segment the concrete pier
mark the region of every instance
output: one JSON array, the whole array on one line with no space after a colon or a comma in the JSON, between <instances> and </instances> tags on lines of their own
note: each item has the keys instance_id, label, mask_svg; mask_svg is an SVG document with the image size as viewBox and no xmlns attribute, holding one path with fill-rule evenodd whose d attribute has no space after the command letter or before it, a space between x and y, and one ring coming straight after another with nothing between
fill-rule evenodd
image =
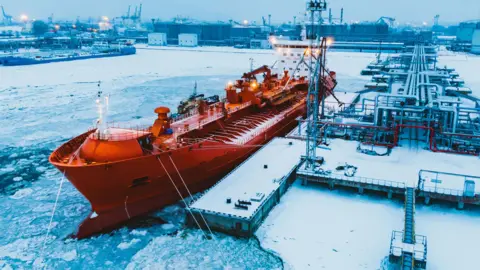
<instances>
[{"instance_id":1,"label":"concrete pier","mask_svg":"<svg viewBox=\"0 0 480 270\"><path fill-rule=\"evenodd\" d=\"M296 179L296 172L300 158L305 150L305 142L298 140L282 138L275 138L214 186L190 206L193 215L204 228L203 218L211 229L240 237L251 237L272 209L278 204L282 196ZM187 223L192 226L196 226L192 216L188 216Z\"/></svg>"}]
</instances>

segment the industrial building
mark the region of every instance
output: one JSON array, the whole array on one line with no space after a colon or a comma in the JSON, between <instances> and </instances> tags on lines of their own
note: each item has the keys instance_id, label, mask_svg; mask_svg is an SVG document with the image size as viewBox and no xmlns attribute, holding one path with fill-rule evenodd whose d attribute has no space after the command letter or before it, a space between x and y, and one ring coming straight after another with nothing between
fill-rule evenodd
<instances>
[{"instance_id":1,"label":"industrial building","mask_svg":"<svg viewBox=\"0 0 480 270\"><path fill-rule=\"evenodd\" d=\"M476 29L480 29L480 21L467 21L459 24L459 26L457 29L457 35L456 33L457 38L457 42L464 43L471 43L473 38L473 34Z\"/></svg>"},{"instance_id":2,"label":"industrial building","mask_svg":"<svg viewBox=\"0 0 480 270\"><path fill-rule=\"evenodd\" d=\"M196 34L198 39L198 45L215 45L219 46L224 45L230 45L227 43L229 39L230 41L232 25L228 23L217 23L195 22L162 22L158 21L154 23L154 32L159 33L165 33L167 36L167 41L169 45L178 45L179 41L178 39L180 34Z\"/></svg>"},{"instance_id":3,"label":"industrial building","mask_svg":"<svg viewBox=\"0 0 480 270\"><path fill-rule=\"evenodd\" d=\"M179 34L178 38L179 46L188 47L197 47L198 45L198 38L197 34Z\"/></svg>"},{"instance_id":4,"label":"industrial building","mask_svg":"<svg viewBox=\"0 0 480 270\"><path fill-rule=\"evenodd\" d=\"M151 46L167 46L167 37L166 33L149 33L148 36L148 45Z\"/></svg>"},{"instance_id":5,"label":"industrial building","mask_svg":"<svg viewBox=\"0 0 480 270\"><path fill-rule=\"evenodd\" d=\"M472 40L472 44L471 53L478 54L480 54L480 29L476 29L473 34Z\"/></svg>"}]
</instances>

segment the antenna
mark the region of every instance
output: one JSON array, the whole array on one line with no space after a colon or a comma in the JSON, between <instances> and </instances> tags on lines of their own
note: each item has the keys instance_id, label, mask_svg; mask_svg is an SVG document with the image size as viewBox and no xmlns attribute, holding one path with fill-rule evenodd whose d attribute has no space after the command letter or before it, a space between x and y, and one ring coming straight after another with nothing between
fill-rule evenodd
<instances>
[{"instance_id":1,"label":"antenna","mask_svg":"<svg viewBox=\"0 0 480 270\"><path fill-rule=\"evenodd\" d=\"M101 81L98 81L97 87L98 87L96 102L97 108L98 118L96 122L97 132L99 136L100 139L102 135L108 134L107 124L107 120L109 104L109 96L106 96L102 98L103 91L101 89Z\"/></svg>"}]
</instances>

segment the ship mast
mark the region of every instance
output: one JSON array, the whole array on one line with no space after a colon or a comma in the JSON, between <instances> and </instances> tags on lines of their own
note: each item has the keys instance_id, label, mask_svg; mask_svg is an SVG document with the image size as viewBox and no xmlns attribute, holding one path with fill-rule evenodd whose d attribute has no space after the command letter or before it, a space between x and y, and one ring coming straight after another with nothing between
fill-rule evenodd
<instances>
[{"instance_id":1,"label":"ship mast","mask_svg":"<svg viewBox=\"0 0 480 270\"><path fill-rule=\"evenodd\" d=\"M96 101L98 117L96 124L98 137L102 139L102 135L107 135L108 131L107 126L107 120L109 105L109 97L107 96L102 97L103 92L101 90L101 82L99 81L97 86L98 86L97 98Z\"/></svg>"},{"instance_id":2,"label":"ship mast","mask_svg":"<svg viewBox=\"0 0 480 270\"><path fill-rule=\"evenodd\" d=\"M326 49L327 45L326 38L320 39L320 25L322 22L322 11L326 11L327 5L325 0L314 0L307 2L307 10L310 14L310 34L307 29L307 36L310 40L308 51L310 57L309 80L309 86L307 98L307 131L306 154L306 169L313 169L318 158L316 155L316 151L318 136L318 130L319 110L320 104L319 99L322 98L322 106L323 104L325 95L325 87L321 80L325 77L326 59ZM315 29L315 16L318 20L318 25ZM323 118L324 114L323 105L321 116Z\"/></svg>"}]
</instances>

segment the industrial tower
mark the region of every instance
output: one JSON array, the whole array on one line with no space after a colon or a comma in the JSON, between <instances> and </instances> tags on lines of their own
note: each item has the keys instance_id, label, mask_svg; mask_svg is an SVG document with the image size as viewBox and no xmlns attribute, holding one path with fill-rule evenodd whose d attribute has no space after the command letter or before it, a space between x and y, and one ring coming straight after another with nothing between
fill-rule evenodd
<instances>
[{"instance_id":1,"label":"industrial tower","mask_svg":"<svg viewBox=\"0 0 480 270\"><path fill-rule=\"evenodd\" d=\"M316 155L316 151L318 139L318 130L320 99L321 97L322 103L325 96L325 87L322 81L326 72L325 67L327 42L325 37L320 40L320 26L322 19L322 12L328 8L325 0L316 0L314 1L307 2L307 10L310 14L311 19L310 23L311 27L309 36L310 40L309 47L307 52L310 59L309 88L307 98L307 131L306 154L306 169L313 169L318 159ZM318 27L315 27L315 18L317 18ZM323 116L323 105L322 107L322 118Z\"/></svg>"}]
</instances>

